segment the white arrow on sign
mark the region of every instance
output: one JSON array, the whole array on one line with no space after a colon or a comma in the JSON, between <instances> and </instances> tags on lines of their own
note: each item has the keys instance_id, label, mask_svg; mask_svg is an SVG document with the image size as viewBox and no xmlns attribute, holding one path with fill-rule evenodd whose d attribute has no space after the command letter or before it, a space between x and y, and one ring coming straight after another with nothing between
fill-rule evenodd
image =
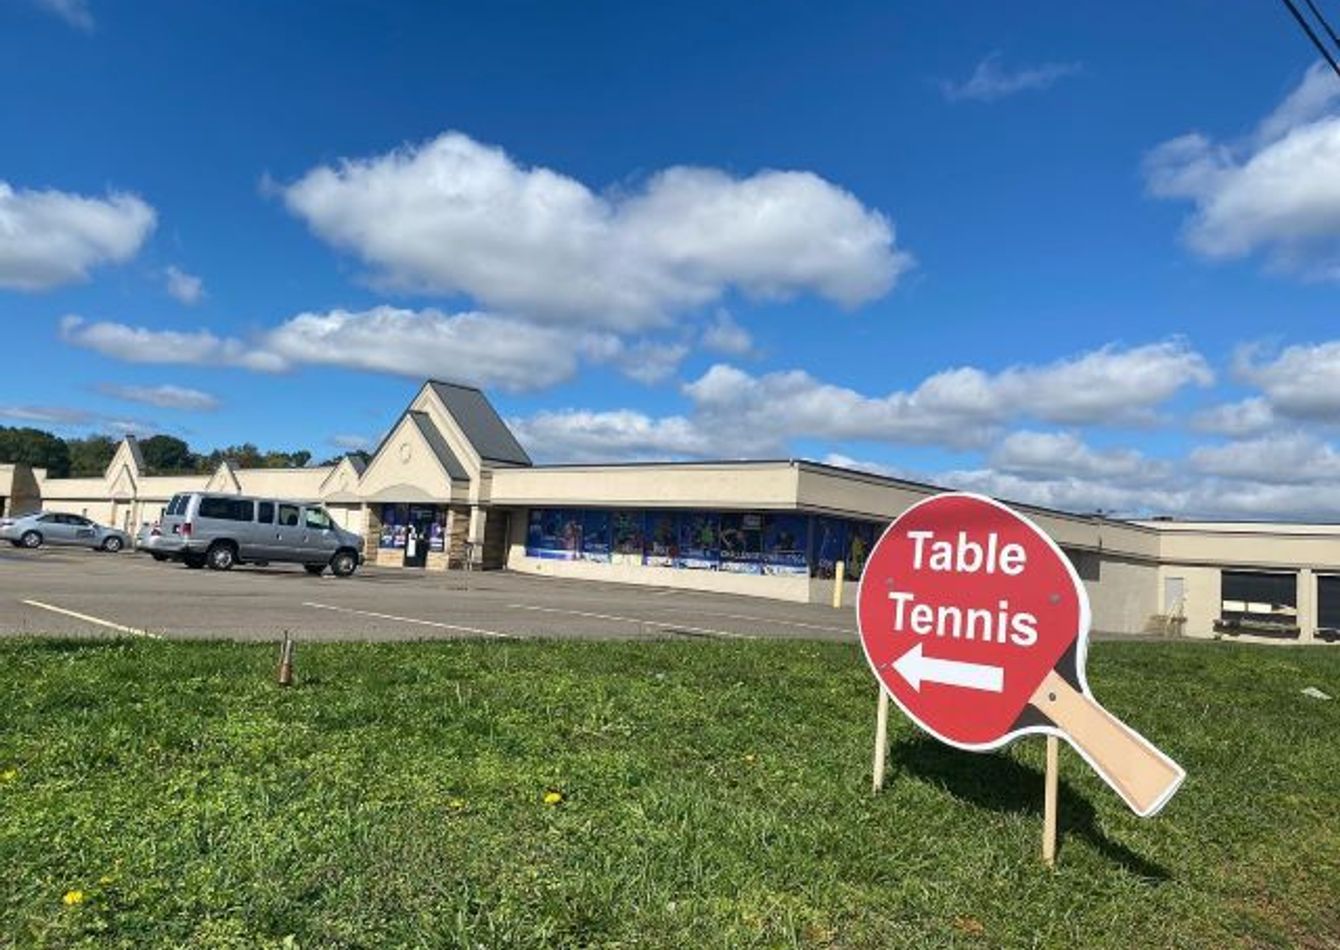
<instances>
[{"instance_id":1,"label":"white arrow on sign","mask_svg":"<svg viewBox=\"0 0 1340 950\"><path fill-rule=\"evenodd\" d=\"M999 693L1003 691L1004 670L1000 667L960 661L924 657L922 643L917 643L893 664L895 670L919 693L922 681Z\"/></svg>"}]
</instances>

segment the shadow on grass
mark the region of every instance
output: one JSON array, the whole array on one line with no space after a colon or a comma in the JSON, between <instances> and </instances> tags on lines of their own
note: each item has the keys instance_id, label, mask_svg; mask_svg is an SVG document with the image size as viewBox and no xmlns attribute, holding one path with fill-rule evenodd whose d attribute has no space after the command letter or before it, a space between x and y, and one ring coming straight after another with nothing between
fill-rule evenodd
<instances>
[{"instance_id":1,"label":"shadow on grass","mask_svg":"<svg viewBox=\"0 0 1340 950\"><path fill-rule=\"evenodd\" d=\"M925 738L898 741L890 748L889 761L893 768L942 787L956 798L980 807L1004 813L1032 813L1041 818L1043 809L1044 773L1004 755L966 753ZM1095 808L1063 779L1058 786L1058 853L1063 850L1066 836L1081 836L1109 860L1131 873L1158 883L1172 879L1168 869L1145 858L1106 836L1097 824Z\"/></svg>"}]
</instances>

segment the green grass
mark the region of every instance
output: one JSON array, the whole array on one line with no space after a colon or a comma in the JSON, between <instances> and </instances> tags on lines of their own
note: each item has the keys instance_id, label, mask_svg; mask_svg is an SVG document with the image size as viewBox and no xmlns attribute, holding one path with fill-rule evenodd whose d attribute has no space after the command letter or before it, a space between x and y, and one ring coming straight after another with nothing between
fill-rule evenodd
<instances>
[{"instance_id":1,"label":"green grass","mask_svg":"<svg viewBox=\"0 0 1340 950\"><path fill-rule=\"evenodd\" d=\"M1301 696L1309 684L1340 696L1340 651L1176 644L1095 644L1089 678L1099 698L1179 760L1190 772L1185 787L1157 819L1136 819L1068 748L1062 755L1060 867L1052 873L1039 864L1042 739L1033 737L998 755L967 755L926 740L895 715L887 791L872 797L868 782L876 690L855 647L812 643L460 643L299 646L295 689L274 686L274 648L236 644L0 640L0 944L20 946L662 946L1340 946L1340 704ZM77 888L84 902L65 907L62 896Z\"/></svg>"}]
</instances>

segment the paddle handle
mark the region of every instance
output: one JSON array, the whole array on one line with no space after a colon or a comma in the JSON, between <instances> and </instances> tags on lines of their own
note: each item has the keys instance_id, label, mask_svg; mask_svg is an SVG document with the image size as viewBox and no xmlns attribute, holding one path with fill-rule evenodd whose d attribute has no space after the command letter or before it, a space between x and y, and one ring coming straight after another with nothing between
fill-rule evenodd
<instances>
[{"instance_id":1,"label":"paddle handle","mask_svg":"<svg viewBox=\"0 0 1340 950\"><path fill-rule=\"evenodd\" d=\"M1145 739L1106 710L1091 697L1073 688L1063 677L1052 670L1030 698L1030 703L1050 719L1076 749L1122 797L1138 815L1145 817L1155 814L1171 797L1186 776L1184 770Z\"/></svg>"}]
</instances>

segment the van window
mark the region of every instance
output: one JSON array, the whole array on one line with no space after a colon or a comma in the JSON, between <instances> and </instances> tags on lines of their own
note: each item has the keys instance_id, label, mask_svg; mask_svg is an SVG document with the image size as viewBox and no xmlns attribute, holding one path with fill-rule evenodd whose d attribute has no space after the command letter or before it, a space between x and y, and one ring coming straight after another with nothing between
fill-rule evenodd
<instances>
[{"instance_id":1,"label":"van window","mask_svg":"<svg viewBox=\"0 0 1340 950\"><path fill-rule=\"evenodd\" d=\"M265 524L274 524L275 503L271 501L263 501L258 503L258 507L257 522Z\"/></svg>"},{"instance_id":2,"label":"van window","mask_svg":"<svg viewBox=\"0 0 1340 950\"><path fill-rule=\"evenodd\" d=\"M317 507L310 507L305 509L305 523L306 527L314 529L327 529L331 528L331 520L328 514L324 509Z\"/></svg>"},{"instance_id":3,"label":"van window","mask_svg":"<svg viewBox=\"0 0 1340 950\"><path fill-rule=\"evenodd\" d=\"M289 526L296 527L299 523L299 506L295 505L281 503L278 507L278 524L281 526Z\"/></svg>"},{"instance_id":4,"label":"van window","mask_svg":"<svg viewBox=\"0 0 1340 950\"><path fill-rule=\"evenodd\" d=\"M200 502L198 510L198 517L237 521L252 521L254 516L254 503L250 500L221 497L203 497Z\"/></svg>"},{"instance_id":5,"label":"van window","mask_svg":"<svg viewBox=\"0 0 1340 950\"><path fill-rule=\"evenodd\" d=\"M190 496L185 494L178 494L172 498L166 510L165 514L171 516L180 515L184 513Z\"/></svg>"}]
</instances>

